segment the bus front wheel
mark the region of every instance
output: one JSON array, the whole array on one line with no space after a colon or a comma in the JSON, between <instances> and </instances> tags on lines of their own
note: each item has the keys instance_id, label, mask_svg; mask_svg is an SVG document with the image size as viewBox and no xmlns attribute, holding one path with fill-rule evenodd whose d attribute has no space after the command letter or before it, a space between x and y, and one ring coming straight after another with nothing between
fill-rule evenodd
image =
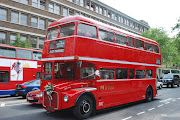
<instances>
[{"instance_id":1,"label":"bus front wheel","mask_svg":"<svg viewBox=\"0 0 180 120\"><path fill-rule=\"evenodd\" d=\"M153 92L152 87L148 86L147 90L146 91L146 97L145 101L148 102L152 101L153 99Z\"/></svg>"},{"instance_id":2,"label":"bus front wheel","mask_svg":"<svg viewBox=\"0 0 180 120\"><path fill-rule=\"evenodd\" d=\"M73 112L74 116L79 119L83 119L87 118L92 114L94 106L93 108L93 102L91 98L89 96L85 95L81 97L80 97L78 101L77 102L77 103L74 107Z\"/></svg>"}]
</instances>

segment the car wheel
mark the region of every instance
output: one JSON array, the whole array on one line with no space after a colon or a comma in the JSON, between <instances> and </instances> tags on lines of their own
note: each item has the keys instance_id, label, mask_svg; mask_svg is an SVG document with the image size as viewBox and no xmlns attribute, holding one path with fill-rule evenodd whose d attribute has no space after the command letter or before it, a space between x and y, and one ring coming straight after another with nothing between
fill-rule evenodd
<instances>
[{"instance_id":1,"label":"car wheel","mask_svg":"<svg viewBox=\"0 0 180 120\"><path fill-rule=\"evenodd\" d=\"M22 98L25 99L26 99L26 95L23 95Z\"/></svg>"},{"instance_id":2,"label":"car wheel","mask_svg":"<svg viewBox=\"0 0 180 120\"><path fill-rule=\"evenodd\" d=\"M176 86L179 87L179 84Z\"/></svg>"},{"instance_id":3,"label":"car wheel","mask_svg":"<svg viewBox=\"0 0 180 120\"><path fill-rule=\"evenodd\" d=\"M92 100L89 96L85 95L81 97L80 97L78 101L77 102L77 103L74 107L73 112L74 116L79 119L83 119L88 118L92 113L94 108L93 105L93 101Z\"/></svg>"},{"instance_id":4,"label":"car wheel","mask_svg":"<svg viewBox=\"0 0 180 120\"><path fill-rule=\"evenodd\" d=\"M174 84L171 84L172 89L174 86Z\"/></svg>"},{"instance_id":5,"label":"car wheel","mask_svg":"<svg viewBox=\"0 0 180 120\"><path fill-rule=\"evenodd\" d=\"M160 85L159 88L160 90L162 87L162 85Z\"/></svg>"},{"instance_id":6,"label":"car wheel","mask_svg":"<svg viewBox=\"0 0 180 120\"><path fill-rule=\"evenodd\" d=\"M146 97L145 101L148 102L152 101L153 99L153 91L151 87L149 86L146 91Z\"/></svg>"}]
</instances>

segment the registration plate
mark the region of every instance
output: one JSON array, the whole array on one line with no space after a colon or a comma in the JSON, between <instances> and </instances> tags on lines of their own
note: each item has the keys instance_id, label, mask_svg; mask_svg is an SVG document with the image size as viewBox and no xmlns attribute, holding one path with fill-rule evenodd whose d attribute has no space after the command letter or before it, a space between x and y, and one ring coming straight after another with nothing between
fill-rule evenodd
<instances>
[{"instance_id":1,"label":"registration plate","mask_svg":"<svg viewBox=\"0 0 180 120\"><path fill-rule=\"evenodd\" d=\"M34 98L30 97L26 98L29 100L34 100Z\"/></svg>"},{"instance_id":2,"label":"registration plate","mask_svg":"<svg viewBox=\"0 0 180 120\"><path fill-rule=\"evenodd\" d=\"M16 88L19 89L21 89L21 87Z\"/></svg>"}]
</instances>

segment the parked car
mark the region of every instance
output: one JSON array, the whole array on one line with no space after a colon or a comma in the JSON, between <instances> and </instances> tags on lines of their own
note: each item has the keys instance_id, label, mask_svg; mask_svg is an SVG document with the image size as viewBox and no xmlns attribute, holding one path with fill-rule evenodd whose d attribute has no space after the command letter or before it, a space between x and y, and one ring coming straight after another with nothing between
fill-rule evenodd
<instances>
[{"instance_id":1,"label":"parked car","mask_svg":"<svg viewBox=\"0 0 180 120\"><path fill-rule=\"evenodd\" d=\"M180 78L178 74L165 74L161 80L159 81L163 82L163 85L167 85L168 88L170 84L172 88L173 87L175 86L173 85L177 85L179 87L180 82Z\"/></svg>"},{"instance_id":2,"label":"parked car","mask_svg":"<svg viewBox=\"0 0 180 120\"><path fill-rule=\"evenodd\" d=\"M160 89L163 87L163 82L158 81L156 85L157 88Z\"/></svg>"},{"instance_id":3,"label":"parked car","mask_svg":"<svg viewBox=\"0 0 180 120\"><path fill-rule=\"evenodd\" d=\"M17 96L23 96L21 97L26 98L27 93L34 90L40 89L40 79L35 79L37 80L32 80L19 85L16 85L15 94L19 95Z\"/></svg>"},{"instance_id":4,"label":"parked car","mask_svg":"<svg viewBox=\"0 0 180 120\"><path fill-rule=\"evenodd\" d=\"M39 100L40 95L39 97L40 89L38 89L33 91L28 92L27 96L26 97L26 98L29 103L37 104L41 104L41 102Z\"/></svg>"}]
</instances>

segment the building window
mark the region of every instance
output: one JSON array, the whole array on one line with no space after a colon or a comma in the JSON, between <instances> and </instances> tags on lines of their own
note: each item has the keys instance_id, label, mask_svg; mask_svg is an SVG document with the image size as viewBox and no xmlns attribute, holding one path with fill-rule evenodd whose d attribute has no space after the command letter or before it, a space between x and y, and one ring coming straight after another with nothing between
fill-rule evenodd
<instances>
[{"instance_id":1,"label":"building window","mask_svg":"<svg viewBox=\"0 0 180 120\"><path fill-rule=\"evenodd\" d=\"M5 44L6 42L6 33L2 32L0 32L0 42L1 44Z\"/></svg>"},{"instance_id":2,"label":"building window","mask_svg":"<svg viewBox=\"0 0 180 120\"><path fill-rule=\"evenodd\" d=\"M32 6L38 8L38 0L32 0Z\"/></svg>"},{"instance_id":3,"label":"building window","mask_svg":"<svg viewBox=\"0 0 180 120\"><path fill-rule=\"evenodd\" d=\"M53 21L48 21L48 27L52 22Z\"/></svg>"},{"instance_id":4,"label":"building window","mask_svg":"<svg viewBox=\"0 0 180 120\"><path fill-rule=\"evenodd\" d=\"M45 20L40 18L39 21L39 28L41 29L45 29Z\"/></svg>"},{"instance_id":5,"label":"building window","mask_svg":"<svg viewBox=\"0 0 180 120\"><path fill-rule=\"evenodd\" d=\"M22 14L21 12L21 15L20 24L25 25L27 25L27 15L26 14Z\"/></svg>"},{"instance_id":6,"label":"building window","mask_svg":"<svg viewBox=\"0 0 180 120\"><path fill-rule=\"evenodd\" d=\"M84 7L84 0L80 0L80 6L83 7Z\"/></svg>"},{"instance_id":7,"label":"building window","mask_svg":"<svg viewBox=\"0 0 180 120\"><path fill-rule=\"evenodd\" d=\"M42 49L43 49L44 39L39 39L39 48Z\"/></svg>"},{"instance_id":8,"label":"building window","mask_svg":"<svg viewBox=\"0 0 180 120\"><path fill-rule=\"evenodd\" d=\"M49 3L49 12L52 12L53 14L54 10L54 4L53 3Z\"/></svg>"},{"instance_id":9,"label":"building window","mask_svg":"<svg viewBox=\"0 0 180 120\"><path fill-rule=\"evenodd\" d=\"M90 10L93 11L94 11L94 3L91 2L91 5Z\"/></svg>"},{"instance_id":10,"label":"building window","mask_svg":"<svg viewBox=\"0 0 180 120\"><path fill-rule=\"evenodd\" d=\"M33 27L37 27L38 23L37 25L38 21L38 18L36 17L31 17L31 26Z\"/></svg>"},{"instance_id":11,"label":"building window","mask_svg":"<svg viewBox=\"0 0 180 120\"><path fill-rule=\"evenodd\" d=\"M19 13L18 12L12 11L11 14L11 22L14 23L19 23Z\"/></svg>"},{"instance_id":12,"label":"building window","mask_svg":"<svg viewBox=\"0 0 180 120\"><path fill-rule=\"evenodd\" d=\"M99 13L99 7L100 6L96 5L96 13Z\"/></svg>"},{"instance_id":13,"label":"building window","mask_svg":"<svg viewBox=\"0 0 180 120\"><path fill-rule=\"evenodd\" d=\"M107 16L107 10L104 10L104 16Z\"/></svg>"},{"instance_id":14,"label":"building window","mask_svg":"<svg viewBox=\"0 0 180 120\"><path fill-rule=\"evenodd\" d=\"M55 14L61 15L60 14L60 6L59 5L55 5L55 12L54 10Z\"/></svg>"},{"instance_id":15,"label":"building window","mask_svg":"<svg viewBox=\"0 0 180 120\"><path fill-rule=\"evenodd\" d=\"M86 4L86 8L89 9L90 9L90 2L91 1L87 0Z\"/></svg>"},{"instance_id":16,"label":"building window","mask_svg":"<svg viewBox=\"0 0 180 120\"><path fill-rule=\"evenodd\" d=\"M117 21L117 16L115 16L115 21Z\"/></svg>"},{"instance_id":17,"label":"building window","mask_svg":"<svg viewBox=\"0 0 180 120\"><path fill-rule=\"evenodd\" d=\"M23 41L26 41L27 39L27 37L26 36L22 36L19 38Z\"/></svg>"},{"instance_id":18,"label":"building window","mask_svg":"<svg viewBox=\"0 0 180 120\"><path fill-rule=\"evenodd\" d=\"M13 44L15 42L16 38L16 34L11 34L10 37L10 44Z\"/></svg>"},{"instance_id":19,"label":"building window","mask_svg":"<svg viewBox=\"0 0 180 120\"><path fill-rule=\"evenodd\" d=\"M80 15L80 12L76 12L76 15Z\"/></svg>"},{"instance_id":20,"label":"building window","mask_svg":"<svg viewBox=\"0 0 180 120\"><path fill-rule=\"evenodd\" d=\"M6 21L7 19L7 10L5 9L0 8L0 20L2 20Z\"/></svg>"},{"instance_id":21,"label":"building window","mask_svg":"<svg viewBox=\"0 0 180 120\"><path fill-rule=\"evenodd\" d=\"M74 10L73 9L69 9L69 13L70 17L72 15L74 15Z\"/></svg>"},{"instance_id":22,"label":"building window","mask_svg":"<svg viewBox=\"0 0 180 120\"><path fill-rule=\"evenodd\" d=\"M37 40L37 38L35 37L31 37L31 40L30 41L33 48L36 48Z\"/></svg>"},{"instance_id":23,"label":"building window","mask_svg":"<svg viewBox=\"0 0 180 120\"><path fill-rule=\"evenodd\" d=\"M121 18L121 22L123 25L124 21L124 18L122 16Z\"/></svg>"},{"instance_id":24,"label":"building window","mask_svg":"<svg viewBox=\"0 0 180 120\"><path fill-rule=\"evenodd\" d=\"M22 3L28 5L28 1L30 0L12 0L14 1Z\"/></svg>"},{"instance_id":25,"label":"building window","mask_svg":"<svg viewBox=\"0 0 180 120\"><path fill-rule=\"evenodd\" d=\"M72 0L68 0L66 1L73 2L73 0Z\"/></svg>"},{"instance_id":26,"label":"building window","mask_svg":"<svg viewBox=\"0 0 180 120\"><path fill-rule=\"evenodd\" d=\"M108 10L108 16L106 17L110 18L111 16L111 14Z\"/></svg>"},{"instance_id":27,"label":"building window","mask_svg":"<svg viewBox=\"0 0 180 120\"><path fill-rule=\"evenodd\" d=\"M99 13L102 14L102 9L103 8L99 7Z\"/></svg>"},{"instance_id":28,"label":"building window","mask_svg":"<svg viewBox=\"0 0 180 120\"><path fill-rule=\"evenodd\" d=\"M40 9L45 10L45 4L46 0L40 0Z\"/></svg>"},{"instance_id":29,"label":"building window","mask_svg":"<svg viewBox=\"0 0 180 120\"><path fill-rule=\"evenodd\" d=\"M80 4L79 0L76 0L76 4L79 5Z\"/></svg>"},{"instance_id":30,"label":"building window","mask_svg":"<svg viewBox=\"0 0 180 120\"><path fill-rule=\"evenodd\" d=\"M68 16L68 9L67 8L63 8L63 15L64 17Z\"/></svg>"}]
</instances>

